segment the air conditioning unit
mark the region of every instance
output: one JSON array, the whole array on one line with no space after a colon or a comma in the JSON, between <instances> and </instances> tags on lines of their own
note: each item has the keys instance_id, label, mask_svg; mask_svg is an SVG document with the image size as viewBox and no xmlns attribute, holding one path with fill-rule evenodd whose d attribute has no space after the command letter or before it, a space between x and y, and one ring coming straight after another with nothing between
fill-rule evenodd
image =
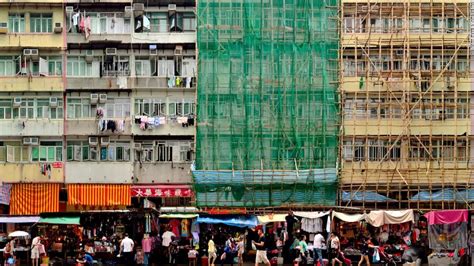
<instances>
[{"instance_id":1,"label":"air conditioning unit","mask_svg":"<svg viewBox=\"0 0 474 266\"><path fill-rule=\"evenodd\" d=\"M100 94L99 97L99 103L106 103L107 99L107 94Z\"/></svg>"},{"instance_id":2,"label":"air conditioning unit","mask_svg":"<svg viewBox=\"0 0 474 266\"><path fill-rule=\"evenodd\" d=\"M35 60L39 59L39 53L38 49L24 49L23 51L23 55L26 59L30 59Z\"/></svg>"},{"instance_id":3,"label":"air conditioning unit","mask_svg":"<svg viewBox=\"0 0 474 266\"><path fill-rule=\"evenodd\" d=\"M100 144L105 146L109 145L110 141L110 138L108 137L101 137L100 140Z\"/></svg>"},{"instance_id":4,"label":"air conditioning unit","mask_svg":"<svg viewBox=\"0 0 474 266\"><path fill-rule=\"evenodd\" d=\"M125 6L124 13L124 17L131 17L133 13L133 9L132 6Z\"/></svg>"},{"instance_id":5,"label":"air conditioning unit","mask_svg":"<svg viewBox=\"0 0 474 266\"><path fill-rule=\"evenodd\" d=\"M176 4L168 4L168 11L176 11Z\"/></svg>"},{"instance_id":6,"label":"air conditioning unit","mask_svg":"<svg viewBox=\"0 0 474 266\"><path fill-rule=\"evenodd\" d=\"M106 48L106 55L109 56L113 56L117 55L117 49L115 48Z\"/></svg>"},{"instance_id":7,"label":"air conditioning unit","mask_svg":"<svg viewBox=\"0 0 474 266\"><path fill-rule=\"evenodd\" d=\"M67 6L65 9L66 13L73 13L74 9L73 10L73 6Z\"/></svg>"},{"instance_id":8,"label":"air conditioning unit","mask_svg":"<svg viewBox=\"0 0 474 266\"><path fill-rule=\"evenodd\" d=\"M97 94L91 94L90 97L90 101L91 105L95 105L97 104L99 99L99 95Z\"/></svg>"},{"instance_id":9,"label":"air conditioning unit","mask_svg":"<svg viewBox=\"0 0 474 266\"><path fill-rule=\"evenodd\" d=\"M57 107L58 105L58 99L55 97L50 97L49 100L49 106L52 107Z\"/></svg>"},{"instance_id":10,"label":"air conditioning unit","mask_svg":"<svg viewBox=\"0 0 474 266\"><path fill-rule=\"evenodd\" d=\"M23 144L26 145L39 145L39 138L37 137L26 137L24 138L23 139Z\"/></svg>"},{"instance_id":11,"label":"air conditioning unit","mask_svg":"<svg viewBox=\"0 0 474 266\"><path fill-rule=\"evenodd\" d=\"M142 144L140 143L134 143L134 149L137 151L141 151L142 149Z\"/></svg>"},{"instance_id":12,"label":"air conditioning unit","mask_svg":"<svg viewBox=\"0 0 474 266\"><path fill-rule=\"evenodd\" d=\"M8 26L7 22L0 22L0 34L6 34L8 31Z\"/></svg>"},{"instance_id":13,"label":"air conditioning unit","mask_svg":"<svg viewBox=\"0 0 474 266\"><path fill-rule=\"evenodd\" d=\"M59 22L60 23L55 23L54 30L55 33L61 33L63 29L62 26L63 25Z\"/></svg>"},{"instance_id":14,"label":"air conditioning unit","mask_svg":"<svg viewBox=\"0 0 474 266\"><path fill-rule=\"evenodd\" d=\"M13 107L20 107L22 103L22 99L19 97L15 97L13 101Z\"/></svg>"},{"instance_id":15,"label":"air conditioning unit","mask_svg":"<svg viewBox=\"0 0 474 266\"><path fill-rule=\"evenodd\" d=\"M142 15L143 15L145 7L143 3L134 3L133 6L133 12L135 16Z\"/></svg>"},{"instance_id":16,"label":"air conditioning unit","mask_svg":"<svg viewBox=\"0 0 474 266\"><path fill-rule=\"evenodd\" d=\"M98 137L89 137L88 140L90 146L97 146L98 144Z\"/></svg>"},{"instance_id":17,"label":"air conditioning unit","mask_svg":"<svg viewBox=\"0 0 474 266\"><path fill-rule=\"evenodd\" d=\"M92 63L94 54L93 50L86 50L86 54L85 61L88 63Z\"/></svg>"},{"instance_id":18,"label":"air conditioning unit","mask_svg":"<svg viewBox=\"0 0 474 266\"><path fill-rule=\"evenodd\" d=\"M183 47L181 45L177 45L175 48L174 53L174 55L183 55Z\"/></svg>"}]
</instances>

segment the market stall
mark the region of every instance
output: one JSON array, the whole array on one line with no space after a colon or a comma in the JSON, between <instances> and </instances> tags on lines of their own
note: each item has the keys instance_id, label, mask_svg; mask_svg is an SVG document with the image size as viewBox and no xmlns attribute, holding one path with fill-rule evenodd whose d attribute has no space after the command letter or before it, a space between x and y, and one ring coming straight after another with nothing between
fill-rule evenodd
<instances>
[{"instance_id":1,"label":"market stall","mask_svg":"<svg viewBox=\"0 0 474 266\"><path fill-rule=\"evenodd\" d=\"M256 228L258 224L258 220L256 216L252 215L200 215L197 219L197 224L199 224L200 234L200 239L199 246L200 244L202 254L207 256L208 242L212 237L217 249L217 259L216 264L220 262L220 256L224 253L225 243L230 236L236 244L242 238L247 251L245 260L249 260L254 259L254 252L252 248L248 248L252 240L257 240ZM230 256L225 258L226 263L230 263L230 260L235 258Z\"/></svg>"},{"instance_id":2,"label":"market stall","mask_svg":"<svg viewBox=\"0 0 474 266\"><path fill-rule=\"evenodd\" d=\"M463 257L465 258L466 251L468 247L468 210L445 210L441 211L433 211L429 212L424 215L428 221L428 226L429 246L434 252L428 256L429 264L434 266L439 265L462 265Z\"/></svg>"},{"instance_id":3,"label":"market stall","mask_svg":"<svg viewBox=\"0 0 474 266\"><path fill-rule=\"evenodd\" d=\"M5 216L0 218L0 223L1 227L0 234L0 249L1 255L0 262L3 266L3 254L4 248L7 242L12 240L10 236L9 238L9 234L15 231L24 231L28 232L31 226L36 223L40 220L40 216ZM29 238L20 238L16 241L14 251L16 252L17 260L21 261L26 263L29 258L29 242L30 242Z\"/></svg>"}]
</instances>

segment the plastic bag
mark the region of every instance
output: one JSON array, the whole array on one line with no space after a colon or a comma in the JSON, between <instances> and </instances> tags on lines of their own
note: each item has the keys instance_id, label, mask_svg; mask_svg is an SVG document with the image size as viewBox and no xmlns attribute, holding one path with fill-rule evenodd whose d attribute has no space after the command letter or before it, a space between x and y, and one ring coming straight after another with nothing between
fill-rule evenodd
<instances>
[{"instance_id":1,"label":"plastic bag","mask_svg":"<svg viewBox=\"0 0 474 266\"><path fill-rule=\"evenodd\" d=\"M378 249L375 249L374 254L373 252L373 256L372 260L373 258L373 263L378 263L380 260L380 255Z\"/></svg>"}]
</instances>

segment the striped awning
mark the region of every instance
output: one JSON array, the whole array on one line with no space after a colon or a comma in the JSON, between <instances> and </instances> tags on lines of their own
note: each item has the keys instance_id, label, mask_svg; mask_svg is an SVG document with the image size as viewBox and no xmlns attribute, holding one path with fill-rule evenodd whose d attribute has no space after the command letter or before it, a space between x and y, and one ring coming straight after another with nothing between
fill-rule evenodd
<instances>
[{"instance_id":1,"label":"striped awning","mask_svg":"<svg viewBox=\"0 0 474 266\"><path fill-rule=\"evenodd\" d=\"M60 184L13 184L11 190L10 215L37 215L44 212L59 212L59 198Z\"/></svg>"},{"instance_id":2,"label":"striped awning","mask_svg":"<svg viewBox=\"0 0 474 266\"><path fill-rule=\"evenodd\" d=\"M131 200L130 185L118 184L67 184L68 198L68 204L71 205L96 206L120 206L124 205L126 206L131 205Z\"/></svg>"}]
</instances>

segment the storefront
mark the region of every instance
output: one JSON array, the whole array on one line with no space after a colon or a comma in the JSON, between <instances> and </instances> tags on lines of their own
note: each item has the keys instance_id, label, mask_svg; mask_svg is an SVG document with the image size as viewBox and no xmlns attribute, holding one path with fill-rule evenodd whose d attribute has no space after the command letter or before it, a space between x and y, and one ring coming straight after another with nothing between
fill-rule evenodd
<instances>
[{"instance_id":1,"label":"storefront","mask_svg":"<svg viewBox=\"0 0 474 266\"><path fill-rule=\"evenodd\" d=\"M428 224L429 247L434 251L428 256L429 264L432 265L463 265L467 264L468 232L469 210L444 210L442 211L433 211L429 212L424 215L427 218Z\"/></svg>"}]
</instances>

